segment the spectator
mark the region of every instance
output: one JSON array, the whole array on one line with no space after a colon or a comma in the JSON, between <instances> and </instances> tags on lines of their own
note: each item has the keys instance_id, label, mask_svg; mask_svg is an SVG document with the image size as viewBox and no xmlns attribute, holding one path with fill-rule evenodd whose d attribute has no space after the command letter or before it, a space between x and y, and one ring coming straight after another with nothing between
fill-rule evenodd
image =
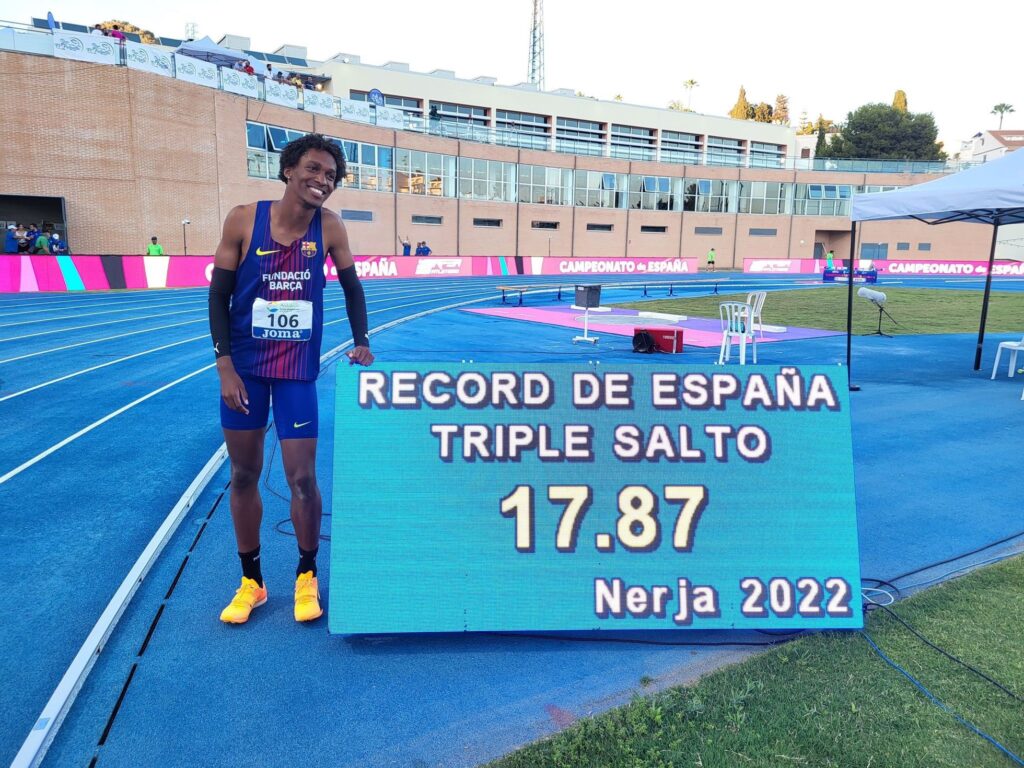
<instances>
[{"instance_id":1,"label":"spectator","mask_svg":"<svg viewBox=\"0 0 1024 768\"><path fill-rule=\"evenodd\" d=\"M245 60L243 67L244 73L250 75L254 75L255 71L251 64L249 60Z\"/></svg>"},{"instance_id":2,"label":"spectator","mask_svg":"<svg viewBox=\"0 0 1024 768\"><path fill-rule=\"evenodd\" d=\"M826 255L826 268L830 271L834 269L834 252L830 248Z\"/></svg>"},{"instance_id":3,"label":"spectator","mask_svg":"<svg viewBox=\"0 0 1024 768\"><path fill-rule=\"evenodd\" d=\"M40 232L35 239L29 253L36 254L50 254L50 235L49 230L45 232Z\"/></svg>"},{"instance_id":4,"label":"spectator","mask_svg":"<svg viewBox=\"0 0 1024 768\"><path fill-rule=\"evenodd\" d=\"M415 253L416 256L429 256L432 252L428 245L427 245L426 241L420 241L417 246Z\"/></svg>"},{"instance_id":5,"label":"spectator","mask_svg":"<svg viewBox=\"0 0 1024 768\"><path fill-rule=\"evenodd\" d=\"M125 42L126 38L125 34L121 31L118 25L113 25L108 35L115 38L122 44Z\"/></svg>"},{"instance_id":6,"label":"spectator","mask_svg":"<svg viewBox=\"0 0 1024 768\"><path fill-rule=\"evenodd\" d=\"M399 240L402 246L402 256L411 256L411 243L407 236L400 236Z\"/></svg>"},{"instance_id":7,"label":"spectator","mask_svg":"<svg viewBox=\"0 0 1024 768\"><path fill-rule=\"evenodd\" d=\"M152 236L150 244L147 245L146 255L153 256L164 256L164 251L163 246L159 244L157 236Z\"/></svg>"},{"instance_id":8,"label":"spectator","mask_svg":"<svg viewBox=\"0 0 1024 768\"><path fill-rule=\"evenodd\" d=\"M93 35L106 36L106 32L98 22L90 31L90 34Z\"/></svg>"},{"instance_id":9,"label":"spectator","mask_svg":"<svg viewBox=\"0 0 1024 768\"><path fill-rule=\"evenodd\" d=\"M30 249L40 234L40 231L37 227L35 223L31 223L28 228L26 233L26 237L29 243Z\"/></svg>"},{"instance_id":10,"label":"spectator","mask_svg":"<svg viewBox=\"0 0 1024 768\"><path fill-rule=\"evenodd\" d=\"M15 238L17 242L17 253L28 253L30 243L28 239L27 230L23 225L19 223L15 231Z\"/></svg>"},{"instance_id":11,"label":"spectator","mask_svg":"<svg viewBox=\"0 0 1024 768\"><path fill-rule=\"evenodd\" d=\"M51 254L58 255L70 255L70 250L66 242L62 240L58 233L53 233L49 245Z\"/></svg>"},{"instance_id":12,"label":"spectator","mask_svg":"<svg viewBox=\"0 0 1024 768\"><path fill-rule=\"evenodd\" d=\"M11 224L6 228L4 247L4 254L14 254L18 252L18 239L16 235L16 224Z\"/></svg>"},{"instance_id":13,"label":"spectator","mask_svg":"<svg viewBox=\"0 0 1024 768\"><path fill-rule=\"evenodd\" d=\"M239 71L244 71L245 61L241 59L235 61L232 65L232 69Z\"/></svg>"}]
</instances>

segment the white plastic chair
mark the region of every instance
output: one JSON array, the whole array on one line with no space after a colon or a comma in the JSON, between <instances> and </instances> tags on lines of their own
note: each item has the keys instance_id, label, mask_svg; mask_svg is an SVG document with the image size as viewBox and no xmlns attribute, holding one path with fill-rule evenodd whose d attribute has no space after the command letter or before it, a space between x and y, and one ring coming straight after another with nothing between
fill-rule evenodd
<instances>
[{"instance_id":1,"label":"white plastic chair","mask_svg":"<svg viewBox=\"0 0 1024 768\"><path fill-rule=\"evenodd\" d=\"M746 302L751 308L751 324L759 331L761 339L764 337L762 314L762 309L766 299L767 291L748 292Z\"/></svg>"},{"instance_id":2,"label":"white plastic chair","mask_svg":"<svg viewBox=\"0 0 1024 768\"><path fill-rule=\"evenodd\" d=\"M1010 352L1008 371L1008 376L1012 378L1016 370L1017 355L1024 350L1024 336L1018 341L1010 341L1002 342L997 346L997 351L992 370L991 379L995 378L1001 355L1004 349Z\"/></svg>"},{"instance_id":3,"label":"white plastic chair","mask_svg":"<svg viewBox=\"0 0 1024 768\"><path fill-rule=\"evenodd\" d=\"M731 345L733 340L738 340L740 345L740 365L746 365L746 348L748 340L753 346L753 362L757 364L756 337L750 320L752 309L750 304L738 302L722 302L720 306L720 316L723 335L718 363L723 364L730 359Z\"/></svg>"}]
</instances>

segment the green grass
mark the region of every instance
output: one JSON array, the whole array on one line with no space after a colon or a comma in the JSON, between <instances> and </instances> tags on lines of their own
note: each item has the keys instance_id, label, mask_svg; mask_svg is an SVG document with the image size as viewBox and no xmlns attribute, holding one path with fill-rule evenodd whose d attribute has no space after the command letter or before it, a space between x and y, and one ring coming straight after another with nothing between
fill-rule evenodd
<instances>
[{"instance_id":1,"label":"green grass","mask_svg":"<svg viewBox=\"0 0 1024 768\"><path fill-rule=\"evenodd\" d=\"M872 651L860 633L828 633L801 638L705 677L694 685L642 696L640 687L629 705L580 722L565 731L491 764L492 768L656 768L667 766L776 768L783 766L910 768L1006 768L1013 761L930 702ZM1020 643L1024 622L1024 557L1017 557L921 593L893 607L898 614L936 644L978 668L1024 698L1024 652ZM876 610L868 616L867 631L885 653L917 678L948 706L1018 755L1024 757L1024 704L922 644L887 614Z\"/></svg>"},{"instance_id":2,"label":"green grass","mask_svg":"<svg viewBox=\"0 0 1024 768\"><path fill-rule=\"evenodd\" d=\"M902 288L879 286L887 296L886 308L896 319L898 326L883 317L882 330L890 334L976 333L979 327L982 298L980 292L953 290ZM847 293L846 286L835 287L768 292L763 311L763 319L766 324L846 331ZM724 301L745 301L746 293L638 302L615 305L620 307L677 314L718 318L719 304ZM1024 332L1024 293L991 292L986 332ZM877 309L867 301L854 295L853 330L855 334L869 333L877 328Z\"/></svg>"}]
</instances>

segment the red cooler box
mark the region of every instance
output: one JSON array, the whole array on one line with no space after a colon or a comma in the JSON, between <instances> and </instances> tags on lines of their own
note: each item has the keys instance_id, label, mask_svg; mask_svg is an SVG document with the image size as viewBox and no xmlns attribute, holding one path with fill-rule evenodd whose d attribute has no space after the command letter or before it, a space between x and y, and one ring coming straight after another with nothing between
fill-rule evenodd
<instances>
[{"instance_id":1,"label":"red cooler box","mask_svg":"<svg viewBox=\"0 0 1024 768\"><path fill-rule=\"evenodd\" d=\"M653 327L651 328L635 327L634 333L643 330L651 334L659 351L669 353L683 353L683 329L679 328Z\"/></svg>"}]
</instances>

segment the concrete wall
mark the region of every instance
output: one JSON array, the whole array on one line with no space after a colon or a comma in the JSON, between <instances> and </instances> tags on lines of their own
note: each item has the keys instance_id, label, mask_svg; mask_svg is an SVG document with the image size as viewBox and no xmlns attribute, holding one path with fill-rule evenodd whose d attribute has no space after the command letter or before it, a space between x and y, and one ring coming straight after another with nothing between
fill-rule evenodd
<instances>
[{"instance_id":1,"label":"concrete wall","mask_svg":"<svg viewBox=\"0 0 1024 768\"><path fill-rule=\"evenodd\" d=\"M170 253L183 253L182 219L187 218L188 253L213 253L224 217L233 205L281 196L281 183L247 177L245 124L248 120L390 146L528 164L677 177L854 184L911 184L929 179L925 176L693 167L520 150L432 137L347 122L280 107L138 71L0 51L0 93L20 93L32 82L32 110L6 110L0 129L0 195L66 197L68 238L74 253L141 253L154 233ZM355 252L365 254L400 253L398 235L427 241L437 255L677 256L702 258L714 246L718 268L741 267L744 257L811 257L816 241L844 256L849 248L849 220L841 217L771 216L631 210L489 202L341 188L328 201L329 208L372 211L373 221L346 223ZM889 242L889 258L986 259L992 230L972 223L932 227L914 222L869 223L861 228L863 242ZM441 216L442 225L411 224L417 215ZM477 218L501 219L499 228L473 226ZM750 229L776 229L774 237L751 236ZM721 234L697 235L696 227L720 227ZM557 229L534 228L534 222L557 222ZM896 242L911 242L910 251L896 251ZM611 225L611 232L588 229L587 225ZM931 251L918 251L919 242L931 242ZM644 232L643 227L665 227L665 232Z\"/></svg>"}]
</instances>

